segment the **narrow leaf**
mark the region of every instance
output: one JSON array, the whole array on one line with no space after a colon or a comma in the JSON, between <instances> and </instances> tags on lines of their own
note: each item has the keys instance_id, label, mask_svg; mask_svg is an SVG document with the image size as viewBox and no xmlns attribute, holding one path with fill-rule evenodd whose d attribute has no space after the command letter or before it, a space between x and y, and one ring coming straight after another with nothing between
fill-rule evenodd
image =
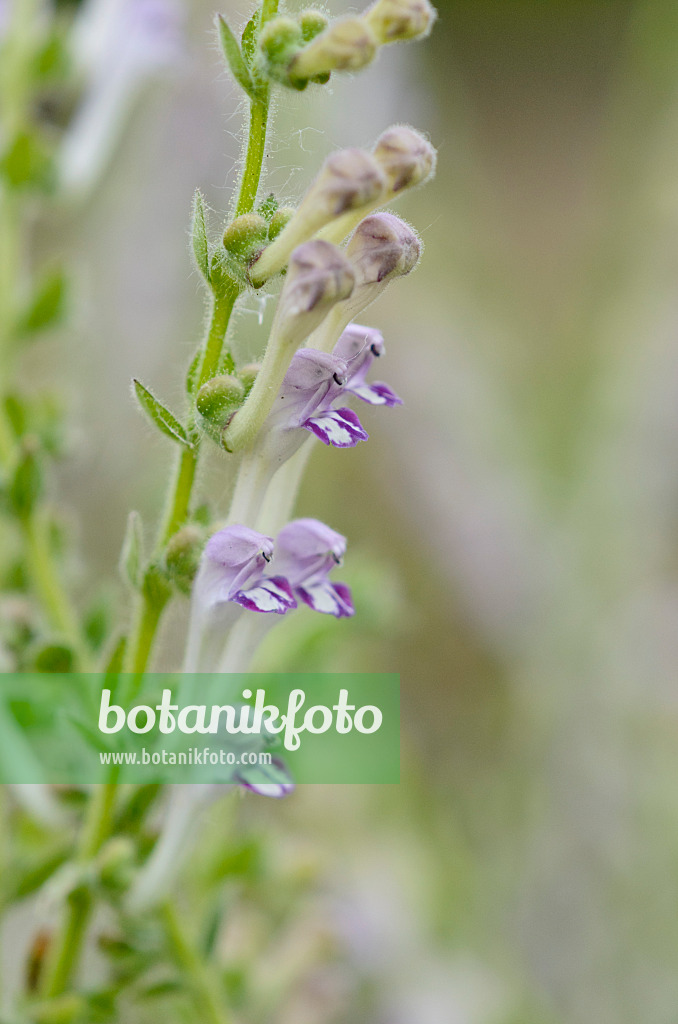
<instances>
[{"instance_id":1,"label":"narrow leaf","mask_svg":"<svg viewBox=\"0 0 678 1024\"><path fill-rule=\"evenodd\" d=\"M147 415L151 422L157 426L160 431L173 440L189 448L193 447L187 436L185 429L173 415L170 411L165 408L137 379L133 379L133 384L136 396L142 409Z\"/></svg>"},{"instance_id":2,"label":"narrow leaf","mask_svg":"<svg viewBox=\"0 0 678 1024\"><path fill-rule=\"evenodd\" d=\"M27 308L21 316L16 331L23 336L30 335L46 329L56 324L63 318L66 301L66 283L62 270L56 270L47 275L38 287Z\"/></svg>"},{"instance_id":3,"label":"narrow leaf","mask_svg":"<svg viewBox=\"0 0 678 1024\"><path fill-rule=\"evenodd\" d=\"M251 76L240 49L238 42L229 25L222 16L218 15L218 25L220 41L224 57L234 79L248 95L252 99L256 101L259 98L255 84Z\"/></svg>"},{"instance_id":4,"label":"narrow leaf","mask_svg":"<svg viewBox=\"0 0 678 1024\"><path fill-rule=\"evenodd\" d=\"M120 568L124 577L134 589L139 589L141 582L142 554L143 538L141 518L138 512L131 511L128 518L125 536L122 547L120 561Z\"/></svg>"},{"instance_id":5,"label":"narrow leaf","mask_svg":"<svg viewBox=\"0 0 678 1024\"><path fill-rule=\"evenodd\" d=\"M242 31L241 46L242 54L246 64L249 68L253 67L256 50L257 32L260 20L261 12L258 6Z\"/></svg>"},{"instance_id":6,"label":"narrow leaf","mask_svg":"<svg viewBox=\"0 0 678 1024\"><path fill-rule=\"evenodd\" d=\"M210 281L208 246L205 215L204 198L200 191L196 189L193 201L192 226L192 246L195 259L198 267L206 281Z\"/></svg>"}]
</instances>

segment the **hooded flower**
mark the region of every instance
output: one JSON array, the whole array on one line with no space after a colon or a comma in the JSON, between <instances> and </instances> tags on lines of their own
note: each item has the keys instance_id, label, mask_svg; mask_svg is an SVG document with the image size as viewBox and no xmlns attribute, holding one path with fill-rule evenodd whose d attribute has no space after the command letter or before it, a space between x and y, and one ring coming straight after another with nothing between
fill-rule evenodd
<instances>
[{"instance_id":1,"label":"hooded flower","mask_svg":"<svg viewBox=\"0 0 678 1024\"><path fill-rule=\"evenodd\" d=\"M328 577L331 570L341 564L346 548L346 539L319 521L311 518L293 520L279 532L276 542L276 557L295 595L316 611L339 618L352 616L354 612L350 589L344 583L332 583Z\"/></svg>"},{"instance_id":2,"label":"hooded flower","mask_svg":"<svg viewBox=\"0 0 678 1024\"><path fill-rule=\"evenodd\" d=\"M351 324L343 332L333 351L334 357L343 359L346 363L349 373L343 390L372 405L384 405L390 407L402 404L402 400L388 385L382 382L367 383L366 376L375 358L382 356L385 351L383 336L377 329Z\"/></svg>"},{"instance_id":3,"label":"hooded flower","mask_svg":"<svg viewBox=\"0 0 678 1024\"><path fill-rule=\"evenodd\" d=\"M267 613L285 614L288 609L296 607L296 603L287 580L282 576L267 576L265 571L273 555L273 540L244 526L233 525L214 534L206 545L195 584L194 595L204 608L213 608L223 603L232 601L249 610Z\"/></svg>"}]
</instances>

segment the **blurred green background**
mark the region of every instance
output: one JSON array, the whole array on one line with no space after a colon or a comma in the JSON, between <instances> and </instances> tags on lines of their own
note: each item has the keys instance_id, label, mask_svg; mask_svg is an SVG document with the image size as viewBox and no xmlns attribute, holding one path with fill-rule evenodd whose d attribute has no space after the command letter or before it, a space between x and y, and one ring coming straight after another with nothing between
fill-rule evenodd
<instances>
[{"instance_id":1,"label":"blurred green background","mask_svg":"<svg viewBox=\"0 0 678 1024\"><path fill-rule=\"evenodd\" d=\"M678 1014L678 585L678 5L667 0L457 0L443 3L433 37L421 45L391 48L365 74L281 101L269 148L269 186L289 201L299 197L322 157L338 145L368 145L390 122L413 122L439 147L438 177L396 209L421 232L426 251L417 274L391 288L364 319L384 332L388 351L378 370L405 400L402 409L364 413L371 440L354 451L317 450L298 506L350 538L344 576L355 587L358 615L351 621L318 623L310 613L280 626L260 655L260 667L399 671L402 679L403 781L399 787L305 787L282 805L248 799L237 813L269 843L281 886L271 906L301 873L313 892L300 903L298 935L262 953L261 927L242 910L233 917L231 943L298 979L275 1021L392 1024L675 1024ZM76 329L35 349L24 372L63 379L76 409L73 451L60 485L87 558L74 571L82 593L113 580L128 507L155 516L172 453L149 432L130 399L129 380L135 374L176 407L203 313L199 283L188 256L189 207L196 185L219 214L226 211L240 144L240 104L212 45L212 0L196 0L188 6L186 59L144 92L101 186L82 210L62 212L40 231L44 252L75 257L79 293ZM240 352L255 354L265 337L254 301L236 325ZM183 605L167 621L157 667L174 667ZM203 488L227 507L228 465L216 456ZM209 823L215 845L235 825L218 805ZM242 2L226 10L238 24L249 11Z\"/></svg>"}]
</instances>

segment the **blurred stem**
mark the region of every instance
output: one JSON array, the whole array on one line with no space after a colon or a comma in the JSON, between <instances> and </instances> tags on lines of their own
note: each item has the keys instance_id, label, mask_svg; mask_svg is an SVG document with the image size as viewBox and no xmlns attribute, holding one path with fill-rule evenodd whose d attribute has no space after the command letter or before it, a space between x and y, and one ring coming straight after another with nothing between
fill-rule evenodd
<instances>
[{"instance_id":1,"label":"blurred stem","mask_svg":"<svg viewBox=\"0 0 678 1024\"><path fill-rule=\"evenodd\" d=\"M47 998L53 998L67 991L76 968L92 911L92 896L89 890L83 887L75 890L68 898L66 914L61 927L54 940L46 967L42 995ZM118 770L113 768L109 782L96 786L89 803L76 858L76 863L85 864L96 855L109 833L116 799Z\"/></svg>"},{"instance_id":2,"label":"blurred stem","mask_svg":"<svg viewBox=\"0 0 678 1024\"><path fill-rule=\"evenodd\" d=\"M71 602L68 594L62 585L53 558L49 533L49 521L45 509L37 506L22 523L25 542L28 570L36 593L52 627L62 634L74 650L81 669L85 669L87 657L78 616Z\"/></svg>"},{"instance_id":3,"label":"blurred stem","mask_svg":"<svg viewBox=\"0 0 678 1024\"><path fill-rule=\"evenodd\" d=\"M203 1024L228 1024L230 1017L226 1011L221 998L203 961L184 936L184 925L180 920L176 909L172 903L168 902L162 906L161 914L169 946L176 964L181 971L190 989L198 1013Z\"/></svg>"}]
</instances>

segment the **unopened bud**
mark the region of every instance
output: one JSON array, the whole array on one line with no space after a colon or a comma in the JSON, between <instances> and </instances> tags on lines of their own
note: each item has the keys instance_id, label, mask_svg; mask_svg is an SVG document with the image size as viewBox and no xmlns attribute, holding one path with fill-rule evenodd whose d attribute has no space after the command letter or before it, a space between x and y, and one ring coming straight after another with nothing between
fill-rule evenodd
<instances>
[{"instance_id":1,"label":"unopened bud","mask_svg":"<svg viewBox=\"0 0 678 1024\"><path fill-rule=\"evenodd\" d=\"M223 238L224 248L232 255L238 258L248 258L265 245L268 232L268 223L262 215L255 213L250 213L239 216L226 228Z\"/></svg>"},{"instance_id":2,"label":"unopened bud","mask_svg":"<svg viewBox=\"0 0 678 1024\"><path fill-rule=\"evenodd\" d=\"M168 543L165 555L165 559L168 575L182 592L189 593L194 578L198 568L205 540L205 533L197 524L188 524L175 533Z\"/></svg>"},{"instance_id":3,"label":"unopened bud","mask_svg":"<svg viewBox=\"0 0 678 1024\"><path fill-rule=\"evenodd\" d=\"M326 352L332 351L337 340L349 323L378 297L391 280L407 274L413 270L420 256L421 244L417 235L406 223L391 213L379 212L363 219L356 228L345 251L355 270L355 288L348 299L336 305L314 333L309 342L311 347Z\"/></svg>"},{"instance_id":4,"label":"unopened bud","mask_svg":"<svg viewBox=\"0 0 678 1024\"><path fill-rule=\"evenodd\" d=\"M231 375L219 375L206 382L197 393L196 405L200 414L204 419L217 426L223 426L232 411L239 406L245 395L245 388L240 379Z\"/></svg>"},{"instance_id":5,"label":"unopened bud","mask_svg":"<svg viewBox=\"0 0 678 1024\"><path fill-rule=\"evenodd\" d=\"M273 241L282 231L287 225L294 215L296 211L293 207L280 207L272 216L269 224L268 235L269 241Z\"/></svg>"},{"instance_id":6,"label":"unopened bud","mask_svg":"<svg viewBox=\"0 0 678 1024\"><path fill-rule=\"evenodd\" d=\"M301 12L298 19L303 39L307 43L309 42L326 29L328 22L327 18L322 12L312 9Z\"/></svg>"},{"instance_id":7,"label":"unopened bud","mask_svg":"<svg viewBox=\"0 0 678 1024\"><path fill-rule=\"evenodd\" d=\"M355 275L351 264L340 249L324 241L316 240L309 241L295 249L290 258L286 280L279 299L264 360L251 391L245 403L228 424L222 434L222 444L228 451L235 451L252 442L270 411L294 352L317 327L327 315L332 306L348 298L354 287Z\"/></svg>"},{"instance_id":8,"label":"unopened bud","mask_svg":"<svg viewBox=\"0 0 678 1024\"><path fill-rule=\"evenodd\" d=\"M380 212L364 218L357 227L348 244L346 254L356 270L356 290L359 286L381 283L393 277L407 275L416 265L420 256L421 246L418 236L406 223L394 215L386 212Z\"/></svg>"},{"instance_id":9,"label":"unopened bud","mask_svg":"<svg viewBox=\"0 0 678 1024\"><path fill-rule=\"evenodd\" d=\"M319 239L305 243L296 249L290 258L286 282L279 300L278 315L283 320L303 319L310 315L315 319L320 319L326 309L349 296L353 289L355 277L353 269L344 254L336 247Z\"/></svg>"},{"instance_id":10,"label":"unopened bud","mask_svg":"<svg viewBox=\"0 0 678 1024\"><path fill-rule=\"evenodd\" d=\"M261 367L261 363L250 363L242 367L239 372L239 376L245 389L245 393L248 394L254 384L255 381Z\"/></svg>"},{"instance_id":11,"label":"unopened bud","mask_svg":"<svg viewBox=\"0 0 678 1024\"><path fill-rule=\"evenodd\" d=\"M391 191L395 193L424 181L431 175L435 167L436 151L424 136L407 125L396 125L386 130L376 142L373 153L388 179Z\"/></svg>"},{"instance_id":12,"label":"unopened bud","mask_svg":"<svg viewBox=\"0 0 678 1024\"><path fill-rule=\"evenodd\" d=\"M436 11L427 0L379 0L365 13L364 17L380 44L384 44L414 39L428 34L436 18Z\"/></svg>"},{"instance_id":13,"label":"unopened bud","mask_svg":"<svg viewBox=\"0 0 678 1024\"><path fill-rule=\"evenodd\" d=\"M304 41L301 27L297 21L286 17L278 17L266 23L259 37L259 47L266 67L276 78L286 69L295 53L302 46Z\"/></svg>"},{"instance_id":14,"label":"unopened bud","mask_svg":"<svg viewBox=\"0 0 678 1024\"><path fill-rule=\"evenodd\" d=\"M290 80L304 82L317 76L337 71L357 71L372 62L377 50L377 41L372 30L361 18L350 18L332 24L308 45L294 55L289 66Z\"/></svg>"},{"instance_id":15,"label":"unopened bud","mask_svg":"<svg viewBox=\"0 0 678 1024\"><path fill-rule=\"evenodd\" d=\"M258 286L283 269L292 251L312 237L322 228L344 213L373 208L386 193L387 180L377 160L371 154L359 149L352 148L334 152L327 158L296 212L274 242L260 256L251 268L250 275L253 285Z\"/></svg>"}]
</instances>

